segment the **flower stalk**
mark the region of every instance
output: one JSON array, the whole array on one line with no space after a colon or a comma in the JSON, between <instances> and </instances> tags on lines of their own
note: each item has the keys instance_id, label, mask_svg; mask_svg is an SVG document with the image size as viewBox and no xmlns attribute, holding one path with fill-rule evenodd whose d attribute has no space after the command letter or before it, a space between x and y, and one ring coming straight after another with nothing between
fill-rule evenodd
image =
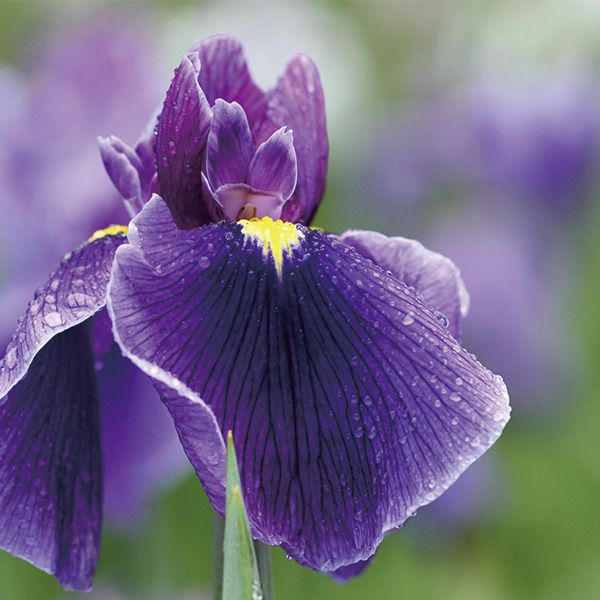
<instances>
[{"instance_id":1,"label":"flower stalk","mask_svg":"<svg viewBox=\"0 0 600 600\"><path fill-rule=\"evenodd\" d=\"M213 525L213 600L273 600L270 562L268 546L252 539L247 515L242 495L239 473L231 431L227 439L227 479L226 518L222 519L216 514Z\"/></svg>"}]
</instances>

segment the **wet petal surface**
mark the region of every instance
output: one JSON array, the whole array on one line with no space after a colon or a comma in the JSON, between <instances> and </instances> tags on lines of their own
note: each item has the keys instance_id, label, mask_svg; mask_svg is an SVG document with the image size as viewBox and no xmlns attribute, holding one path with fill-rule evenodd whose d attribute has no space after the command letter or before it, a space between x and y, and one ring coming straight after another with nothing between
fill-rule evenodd
<instances>
[{"instance_id":1,"label":"wet petal surface","mask_svg":"<svg viewBox=\"0 0 600 600\"><path fill-rule=\"evenodd\" d=\"M286 126L293 131L298 173L298 179L295 193L285 206L283 216L285 220L302 222L308 224L312 221L324 192L328 159L328 142L325 115L324 97L318 70L312 61L304 55L298 55L289 62L284 72L273 89L269 91L267 117L274 124L273 128L261 130L270 132L279 127Z\"/></svg>"},{"instance_id":2,"label":"wet petal surface","mask_svg":"<svg viewBox=\"0 0 600 600\"><path fill-rule=\"evenodd\" d=\"M296 156L293 144L293 133L285 128L281 128L273 134L267 141L260 145L255 154L250 165L248 180L249 185L258 189L278 193L286 200L291 196L295 188L297 180L297 171Z\"/></svg>"},{"instance_id":3,"label":"wet petal surface","mask_svg":"<svg viewBox=\"0 0 600 600\"><path fill-rule=\"evenodd\" d=\"M419 507L435 499L496 440L509 417L508 399L504 384L457 344L442 321L415 292L333 236L289 223L258 221L211 225L187 232L175 229L162 201L155 197L133 222L129 244L117 252L109 302L121 346L135 361L160 374L161 381L175 390L184 385L212 409L222 432L233 430L250 517L255 535L270 544L281 544L289 555L308 566L329 572L371 556L386 532L402 524Z\"/></svg>"},{"instance_id":4,"label":"wet petal surface","mask_svg":"<svg viewBox=\"0 0 600 600\"><path fill-rule=\"evenodd\" d=\"M102 473L99 434L99 417L93 360L85 323L56 335L35 357L26 376L10 392L0 407L0 547L31 562L38 567L56 576L61 585L69 589L90 590L97 559L102 515Z\"/></svg>"},{"instance_id":5,"label":"wet petal surface","mask_svg":"<svg viewBox=\"0 0 600 600\"><path fill-rule=\"evenodd\" d=\"M226 35L219 35L207 39L193 46L189 52L197 52L200 58L201 68L199 76L199 82L210 104L214 105L218 97L228 102L237 102L242 105L252 126L263 117L266 106L265 93L256 85L251 76L246 62L242 46L238 40Z\"/></svg>"},{"instance_id":6,"label":"wet petal surface","mask_svg":"<svg viewBox=\"0 0 600 600\"><path fill-rule=\"evenodd\" d=\"M207 135L211 120L211 109L198 82L198 75L200 68L200 60L197 53L189 53L184 58L177 69L167 93L157 127L156 148L158 178L161 194L167 203L178 226L185 228L190 228L209 222L208 210L203 200L201 172Z\"/></svg>"},{"instance_id":7,"label":"wet petal surface","mask_svg":"<svg viewBox=\"0 0 600 600\"><path fill-rule=\"evenodd\" d=\"M53 274L36 292L7 347L5 355L0 361L0 401L25 374L35 355L53 336L82 322L102 308L106 300L106 290L116 249L127 240L121 231L125 228L117 227L99 232L77 250L67 255Z\"/></svg>"},{"instance_id":8,"label":"wet petal surface","mask_svg":"<svg viewBox=\"0 0 600 600\"><path fill-rule=\"evenodd\" d=\"M469 310L469 296L459 270L449 258L427 249L418 241L400 237L388 237L373 231L350 230L339 236L343 242L355 248L358 252L395 276L422 295L427 304L447 317L449 330L456 339L460 340L462 331L462 322Z\"/></svg>"},{"instance_id":9,"label":"wet petal surface","mask_svg":"<svg viewBox=\"0 0 600 600\"><path fill-rule=\"evenodd\" d=\"M211 187L215 189L226 184L246 183L248 168L254 152L254 145L246 116L241 106L236 103L228 103L218 99L213 110L213 119L208 137L207 148L207 177Z\"/></svg>"}]
</instances>

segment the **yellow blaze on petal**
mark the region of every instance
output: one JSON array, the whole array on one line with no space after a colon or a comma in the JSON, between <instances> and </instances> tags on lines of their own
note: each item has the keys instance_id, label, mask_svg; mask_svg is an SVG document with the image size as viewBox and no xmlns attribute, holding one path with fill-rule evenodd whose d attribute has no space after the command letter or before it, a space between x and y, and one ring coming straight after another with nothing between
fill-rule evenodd
<instances>
[{"instance_id":1,"label":"yellow blaze on petal","mask_svg":"<svg viewBox=\"0 0 600 600\"><path fill-rule=\"evenodd\" d=\"M128 227L119 225L112 225L106 228L98 230L91 235L87 242L90 243L94 241L102 238L109 235L125 234L126 235L128 231Z\"/></svg>"},{"instance_id":2,"label":"yellow blaze on petal","mask_svg":"<svg viewBox=\"0 0 600 600\"><path fill-rule=\"evenodd\" d=\"M237 221L242 227L242 232L247 239L251 239L262 245L263 254L266 258L270 253L273 258L278 276L282 278L283 256L284 249L289 255L293 247L298 246L304 235L296 226L294 223L280 220L273 221L270 217L264 217Z\"/></svg>"}]
</instances>

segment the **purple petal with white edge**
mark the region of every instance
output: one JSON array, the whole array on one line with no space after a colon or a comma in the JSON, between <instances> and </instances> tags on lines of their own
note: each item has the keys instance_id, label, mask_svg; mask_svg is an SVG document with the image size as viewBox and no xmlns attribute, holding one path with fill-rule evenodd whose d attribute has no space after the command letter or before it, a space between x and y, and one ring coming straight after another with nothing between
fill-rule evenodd
<instances>
[{"instance_id":1,"label":"purple petal with white edge","mask_svg":"<svg viewBox=\"0 0 600 600\"><path fill-rule=\"evenodd\" d=\"M189 52L196 52L200 55L201 68L199 76L199 82L211 106L220 98L228 102L238 102L244 108L252 128L262 119L266 108L266 102L265 93L256 85L251 76L247 66L242 46L238 40L226 35L219 35L207 39L193 46Z\"/></svg>"},{"instance_id":2,"label":"purple petal with white edge","mask_svg":"<svg viewBox=\"0 0 600 600\"><path fill-rule=\"evenodd\" d=\"M255 154L250 165L247 182L251 186L257 189L278 193L287 201L296 187L297 177L297 170L296 155L293 143L293 132L283 127L274 133L267 141L260 145Z\"/></svg>"},{"instance_id":3,"label":"purple petal with white edge","mask_svg":"<svg viewBox=\"0 0 600 600\"><path fill-rule=\"evenodd\" d=\"M140 174L143 170L143 165L141 160L134 150L117 137L112 135L106 138L98 138L101 155L106 171L114 185L124 200L130 216L135 216L143 206L142 189Z\"/></svg>"},{"instance_id":4,"label":"purple petal with white edge","mask_svg":"<svg viewBox=\"0 0 600 600\"><path fill-rule=\"evenodd\" d=\"M213 109L213 118L208 136L206 155L206 166L207 178L212 188L215 189L227 184L245 183L254 151L254 146L246 115L242 107L236 103L228 103L222 100L217 100Z\"/></svg>"},{"instance_id":5,"label":"purple petal with white edge","mask_svg":"<svg viewBox=\"0 0 600 600\"><path fill-rule=\"evenodd\" d=\"M36 355L25 377L11 390L0 409L0 547L54 575L64 588L84 591L91 589L98 553L102 515L102 471L99 432L99 417L93 360L85 323L58 334Z\"/></svg>"},{"instance_id":6,"label":"purple petal with white edge","mask_svg":"<svg viewBox=\"0 0 600 600\"><path fill-rule=\"evenodd\" d=\"M115 227L97 233L85 244L66 256L52 275L36 292L8 345L4 357L0 362L0 401L25 374L36 353L55 335L84 321L103 307L106 301L106 290L116 249L126 241L123 227Z\"/></svg>"},{"instance_id":7,"label":"purple petal with white edge","mask_svg":"<svg viewBox=\"0 0 600 600\"><path fill-rule=\"evenodd\" d=\"M191 228L211 221L204 201L202 191L201 172L206 141L211 120L211 110L197 79L200 68L200 60L198 54L190 53L184 57L176 71L166 96L162 112L158 120L156 144L157 169L161 195L167 203L178 226L184 228Z\"/></svg>"},{"instance_id":8,"label":"purple petal with white edge","mask_svg":"<svg viewBox=\"0 0 600 600\"><path fill-rule=\"evenodd\" d=\"M312 61L304 55L298 55L291 60L276 85L268 94L268 119L277 127L286 126L294 132L294 144L297 160L298 179L295 192L284 208L283 215L284 220L297 221L308 224L312 221L324 192L328 160L328 143L325 114L324 97L318 70Z\"/></svg>"},{"instance_id":9,"label":"purple petal with white edge","mask_svg":"<svg viewBox=\"0 0 600 600\"><path fill-rule=\"evenodd\" d=\"M222 432L233 430L247 506L254 535L266 543L280 544L288 554L306 566L329 572L371 557L385 533L399 526L420 507L435 499L498 438L510 414L505 384L459 346L439 318L413 290L340 241L337 237L289 223L264 220L213 224L190 231L177 230L160 198L153 198L133 222L128 244L117 251L109 295L109 306L118 340L127 356L160 374L163 384L192 391L212 409ZM202 452L202 438L195 441Z\"/></svg>"},{"instance_id":10,"label":"purple petal with white edge","mask_svg":"<svg viewBox=\"0 0 600 600\"><path fill-rule=\"evenodd\" d=\"M211 503L218 512L223 515L225 510L225 489L226 455L224 440L213 412L198 396L180 382L164 372L158 374L154 366L136 360L136 364L146 369L147 373L155 379L155 387L173 419L181 444L190 462L196 471L207 495ZM168 381L166 385L162 380Z\"/></svg>"},{"instance_id":11,"label":"purple petal with white edge","mask_svg":"<svg viewBox=\"0 0 600 600\"><path fill-rule=\"evenodd\" d=\"M223 186L214 192L214 197L217 203L222 207L223 213L228 220L238 220L244 213L248 217L256 217L260 218L268 216L275 220L280 218L285 200L281 195L261 191L244 184L236 184ZM241 212L245 210L246 213Z\"/></svg>"},{"instance_id":12,"label":"purple petal with white edge","mask_svg":"<svg viewBox=\"0 0 600 600\"><path fill-rule=\"evenodd\" d=\"M458 341L462 338L462 323L468 312L469 306L469 295L459 270L452 260L423 246L420 242L402 237L388 237L379 233L370 231L350 230L341 234L340 239L345 243L353 247L361 254L385 270L391 271L393 275L421 294L426 303L447 317L449 330Z\"/></svg>"},{"instance_id":13,"label":"purple petal with white edge","mask_svg":"<svg viewBox=\"0 0 600 600\"><path fill-rule=\"evenodd\" d=\"M122 357L119 349L113 344L111 351L103 357L103 366L98 378L99 391L101 402L101 432L104 463L104 505L106 518L114 526L126 528L138 525L145 516L153 495L173 484L190 469L167 410L161 403L150 379L130 361Z\"/></svg>"}]
</instances>

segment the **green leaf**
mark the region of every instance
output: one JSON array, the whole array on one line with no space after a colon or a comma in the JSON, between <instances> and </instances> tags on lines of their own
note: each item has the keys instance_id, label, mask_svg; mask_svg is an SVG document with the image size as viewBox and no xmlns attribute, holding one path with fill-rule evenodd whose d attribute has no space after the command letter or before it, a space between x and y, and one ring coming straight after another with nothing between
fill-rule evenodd
<instances>
[{"instance_id":1,"label":"green leaf","mask_svg":"<svg viewBox=\"0 0 600 600\"><path fill-rule=\"evenodd\" d=\"M262 600L263 596L256 557L254 547L242 494L237 461L231 432L229 432L227 442L226 514L223 549L224 556L223 573L222 600Z\"/></svg>"}]
</instances>

